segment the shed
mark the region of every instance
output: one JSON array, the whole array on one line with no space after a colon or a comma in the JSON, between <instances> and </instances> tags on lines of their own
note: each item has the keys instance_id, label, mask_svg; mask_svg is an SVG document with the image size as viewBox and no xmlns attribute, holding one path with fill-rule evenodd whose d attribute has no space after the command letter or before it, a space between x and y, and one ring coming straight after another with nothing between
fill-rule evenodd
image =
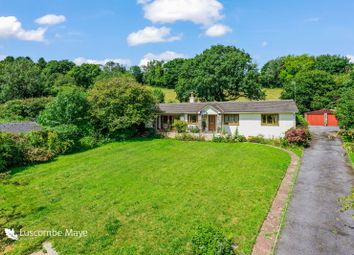
<instances>
[{"instance_id":1,"label":"shed","mask_svg":"<svg viewBox=\"0 0 354 255\"><path fill-rule=\"evenodd\" d=\"M338 126L338 121L335 116L333 110L325 109L320 109L322 110L318 110L305 113L305 117L310 126Z\"/></svg>"}]
</instances>

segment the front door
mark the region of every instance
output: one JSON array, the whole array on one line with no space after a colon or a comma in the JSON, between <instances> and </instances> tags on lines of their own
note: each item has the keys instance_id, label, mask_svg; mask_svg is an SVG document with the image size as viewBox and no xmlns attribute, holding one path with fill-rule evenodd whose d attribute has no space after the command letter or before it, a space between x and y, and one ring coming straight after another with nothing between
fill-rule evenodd
<instances>
[{"instance_id":1,"label":"front door","mask_svg":"<svg viewBox=\"0 0 354 255\"><path fill-rule=\"evenodd\" d=\"M208 130L211 131L216 131L216 116L214 115L209 115L208 118Z\"/></svg>"}]
</instances>

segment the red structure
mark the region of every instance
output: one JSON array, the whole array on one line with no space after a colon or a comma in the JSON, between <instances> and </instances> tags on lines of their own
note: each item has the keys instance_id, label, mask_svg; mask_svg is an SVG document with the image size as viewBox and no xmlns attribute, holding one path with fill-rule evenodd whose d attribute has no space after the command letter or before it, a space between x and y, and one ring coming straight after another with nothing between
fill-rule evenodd
<instances>
[{"instance_id":1,"label":"red structure","mask_svg":"<svg viewBox=\"0 0 354 255\"><path fill-rule=\"evenodd\" d=\"M319 110L305 113L305 117L310 126L338 126L338 121L335 116L333 111L332 110L322 109L323 110Z\"/></svg>"}]
</instances>

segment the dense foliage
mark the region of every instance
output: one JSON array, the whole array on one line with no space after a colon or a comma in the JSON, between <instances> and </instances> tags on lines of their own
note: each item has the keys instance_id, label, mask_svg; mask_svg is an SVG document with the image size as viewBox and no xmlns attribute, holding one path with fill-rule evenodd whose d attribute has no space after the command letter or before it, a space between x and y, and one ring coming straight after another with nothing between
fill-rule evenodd
<instances>
[{"instance_id":1,"label":"dense foliage","mask_svg":"<svg viewBox=\"0 0 354 255\"><path fill-rule=\"evenodd\" d=\"M353 87L346 90L342 93L340 98L337 103L336 109L336 113L335 113L337 117L340 121L340 127L343 129L354 129L354 87Z\"/></svg>"},{"instance_id":2,"label":"dense foliage","mask_svg":"<svg viewBox=\"0 0 354 255\"><path fill-rule=\"evenodd\" d=\"M89 92L89 100L91 107L92 121L94 126L100 133L109 135L110 136L116 136L125 135L130 136L134 134L147 123L153 119L155 107L155 100L150 91L139 84L135 80L129 76L125 75L113 79L97 82Z\"/></svg>"},{"instance_id":3,"label":"dense foliage","mask_svg":"<svg viewBox=\"0 0 354 255\"><path fill-rule=\"evenodd\" d=\"M224 235L219 229L214 226L209 224L198 226L192 239L192 253L195 255L230 255L235 254L233 250L231 241L227 239Z\"/></svg>"},{"instance_id":4,"label":"dense foliage","mask_svg":"<svg viewBox=\"0 0 354 255\"><path fill-rule=\"evenodd\" d=\"M29 120L33 121L36 120L40 113L40 112L44 110L47 104L54 99L51 97L41 97L37 98L21 99L12 100L0 105L0 119L8 121L16 121Z\"/></svg>"},{"instance_id":5,"label":"dense foliage","mask_svg":"<svg viewBox=\"0 0 354 255\"><path fill-rule=\"evenodd\" d=\"M83 126L88 122L89 116L88 111L89 107L86 95L87 94L77 87L68 87L60 92L54 100L47 105L45 109L40 115L38 119L40 124L44 126L53 127L61 125L75 125L79 127Z\"/></svg>"},{"instance_id":6,"label":"dense foliage","mask_svg":"<svg viewBox=\"0 0 354 255\"><path fill-rule=\"evenodd\" d=\"M177 96L180 101L187 101L192 92L202 101L224 101L228 99L236 99L242 96L252 99L260 99L265 98L258 81L258 73L256 67L249 54L232 46L225 46L219 45L214 46L193 58L185 61L181 69L180 78L176 90Z\"/></svg>"}]
</instances>

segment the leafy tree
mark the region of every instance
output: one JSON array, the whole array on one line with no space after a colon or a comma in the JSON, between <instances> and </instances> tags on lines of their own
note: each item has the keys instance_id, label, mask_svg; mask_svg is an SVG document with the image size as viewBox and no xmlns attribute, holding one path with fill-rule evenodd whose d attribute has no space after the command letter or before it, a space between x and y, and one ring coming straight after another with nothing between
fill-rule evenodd
<instances>
[{"instance_id":1,"label":"leafy tree","mask_svg":"<svg viewBox=\"0 0 354 255\"><path fill-rule=\"evenodd\" d=\"M45 87L40 75L41 73L39 68L32 60L23 57L19 57L14 60L5 60L2 65L2 70L0 74L0 102L3 102L14 99L21 99L42 96L49 94L45 89Z\"/></svg>"},{"instance_id":2,"label":"leafy tree","mask_svg":"<svg viewBox=\"0 0 354 255\"><path fill-rule=\"evenodd\" d=\"M150 122L154 116L155 102L151 92L136 82L134 78L128 75L124 75L119 77L108 80L98 81L89 92L89 100L91 109L93 124L100 133L107 134L113 137L119 136L128 132L132 135L141 127Z\"/></svg>"},{"instance_id":3,"label":"leafy tree","mask_svg":"<svg viewBox=\"0 0 354 255\"><path fill-rule=\"evenodd\" d=\"M159 88L155 88L152 90L152 94L155 99L157 103L163 103L165 100L165 95L163 91L161 91L163 90Z\"/></svg>"},{"instance_id":4,"label":"leafy tree","mask_svg":"<svg viewBox=\"0 0 354 255\"><path fill-rule=\"evenodd\" d=\"M279 88L283 86L283 82L280 77L280 73L283 67L283 59L281 58L276 58L278 59L271 60L264 65L261 70L260 77L260 81L263 87L268 88Z\"/></svg>"},{"instance_id":5,"label":"leafy tree","mask_svg":"<svg viewBox=\"0 0 354 255\"><path fill-rule=\"evenodd\" d=\"M280 77L283 82L286 82L287 80L291 80L296 74L303 71L307 71L314 70L315 68L315 58L311 56L305 54L305 55L296 56L290 55L282 58L283 63L283 67L280 73Z\"/></svg>"},{"instance_id":6,"label":"leafy tree","mask_svg":"<svg viewBox=\"0 0 354 255\"><path fill-rule=\"evenodd\" d=\"M335 82L332 76L326 72L317 70L310 71L303 71L296 74L294 78L286 82L284 86L284 90L282 94L282 99L294 99L296 102L300 112L303 113L308 111L320 109L325 108L333 108L335 103L338 98L337 89Z\"/></svg>"},{"instance_id":7,"label":"leafy tree","mask_svg":"<svg viewBox=\"0 0 354 255\"><path fill-rule=\"evenodd\" d=\"M175 59L168 62L163 65L164 73L164 83L167 88L175 88L177 85L179 78L179 76L181 72L181 68L185 61L186 60L182 59L178 58L179 59Z\"/></svg>"},{"instance_id":8,"label":"leafy tree","mask_svg":"<svg viewBox=\"0 0 354 255\"><path fill-rule=\"evenodd\" d=\"M47 64L47 63L44 58L41 57L37 62L37 64L41 70L45 68Z\"/></svg>"},{"instance_id":9,"label":"leafy tree","mask_svg":"<svg viewBox=\"0 0 354 255\"><path fill-rule=\"evenodd\" d=\"M95 80L102 72L102 71L99 65L93 64L82 64L81 66L77 66L73 67L69 73L69 75L73 77L77 85L84 88L88 88L92 86L94 84Z\"/></svg>"},{"instance_id":10,"label":"leafy tree","mask_svg":"<svg viewBox=\"0 0 354 255\"><path fill-rule=\"evenodd\" d=\"M140 67L138 66L131 66L129 70L129 71L133 76L138 83L143 83L143 73Z\"/></svg>"},{"instance_id":11,"label":"leafy tree","mask_svg":"<svg viewBox=\"0 0 354 255\"><path fill-rule=\"evenodd\" d=\"M50 61L49 61L43 70L41 75L43 80L44 80L45 86L48 91L55 92L57 91L57 88L54 88L57 79L61 79L61 77L65 76L75 65L74 63L68 60L62 60L60 61L54 60Z\"/></svg>"},{"instance_id":12,"label":"leafy tree","mask_svg":"<svg viewBox=\"0 0 354 255\"><path fill-rule=\"evenodd\" d=\"M163 66L164 62L162 61L152 60L154 61L150 61L144 68L144 72L143 77L144 83L152 86L161 87L165 87L164 73L164 69Z\"/></svg>"},{"instance_id":13,"label":"leafy tree","mask_svg":"<svg viewBox=\"0 0 354 255\"><path fill-rule=\"evenodd\" d=\"M252 63L250 55L232 46L226 46L218 45L206 50L201 54L191 59L186 60L181 69L181 73L176 90L177 96L180 101L187 101L192 92L202 101L223 101L229 99L236 99L242 96L255 100L265 98L258 81L258 75L256 65Z\"/></svg>"},{"instance_id":14,"label":"leafy tree","mask_svg":"<svg viewBox=\"0 0 354 255\"><path fill-rule=\"evenodd\" d=\"M315 58L315 69L325 71L331 74L339 74L347 72L351 69L352 64L351 64L349 59L346 57L338 55L321 55Z\"/></svg>"},{"instance_id":15,"label":"leafy tree","mask_svg":"<svg viewBox=\"0 0 354 255\"><path fill-rule=\"evenodd\" d=\"M354 113L353 115L354 109L354 86L342 92L340 99L337 101L336 110L335 114L339 121L340 127L343 129L354 129Z\"/></svg>"},{"instance_id":16,"label":"leafy tree","mask_svg":"<svg viewBox=\"0 0 354 255\"><path fill-rule=\"evenodd\" d=\"M41 113L38 119L41 124L45 126L53 127L63 125L74 125L79 127L83 127L87 123L88 115L88 111L89 107L86 94L80 89L76 87L70 87L60 92L54 100L46 106L45 110Z\"/></svg>"},{"instance_id":17,"label":"leafy tree","mask_svg":"<svg viewBox=\"0 0 354 255\"><path fill-rule=\"evenodd\" d=\"M125 73L127 72L126 68L122 65L118 63L111 61L107 62L103 67L103 71L106 72L112 72L121 73Z\"/></svg>"}]
</instances>

